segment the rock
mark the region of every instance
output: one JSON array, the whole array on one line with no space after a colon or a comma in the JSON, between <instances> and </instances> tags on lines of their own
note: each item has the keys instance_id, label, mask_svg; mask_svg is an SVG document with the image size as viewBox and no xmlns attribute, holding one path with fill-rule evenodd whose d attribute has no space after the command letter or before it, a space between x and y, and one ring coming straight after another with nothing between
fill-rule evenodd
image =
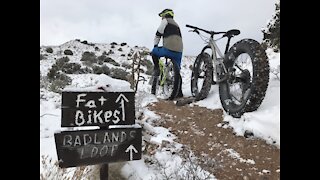
<instances>
[{"instance_id":1,"label":"rock","mask_svg":"<svg viewBox=\"0 0 320 180\"><path fill-rule=\"evenodd\" d=\"M254 136L253 132L252 132L248 130L247 129L244 133L244 137L247 138L253 137Z\"/></svg>"}]
</instances>

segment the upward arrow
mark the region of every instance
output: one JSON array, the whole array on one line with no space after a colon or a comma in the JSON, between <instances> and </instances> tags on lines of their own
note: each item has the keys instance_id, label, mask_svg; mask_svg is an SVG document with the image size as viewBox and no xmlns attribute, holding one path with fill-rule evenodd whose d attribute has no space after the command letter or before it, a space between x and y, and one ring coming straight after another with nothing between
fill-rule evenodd
<instances>
[{"instance_id":1,"label":"upward arrow","mask_svg":"<svg viewBox=\"0 0 320 180\"><path fill-rule=\"evenodd\" d=\"M125 152L129 152L130 150L130 161L133 160L133 156L132 151L136 152L134 153L138 153L138 152L133 145L130 145L125 151Z\"/></svg>"},{"instance_id":2,"label":"upward arrow","mask_svg":"<svg viewBox=\"0 0 320 180\"><path fill-rule=\"evenodd\" d=\"M125 112L124 101L129 102L129 101L121 92L120 94L116 100L115 102L118 103L120 101L121 101L120 104L121 102L122 114L122 120L125 121Z\"/></svg>"},{"instance_id":3,"label":"upward arrow","mask_svg":"<svg viewBox=\"0 0 320 180\"><path fill-rule=\"evenodd\" d=\"M120 95L118 97L115 102L116 102L116 103L120 101L118 100L123 100L121 101L126 100L124 101L128 102L130 101L125 97L127 96L124 96L121 92Z\"/></svg>"}]
</instances>

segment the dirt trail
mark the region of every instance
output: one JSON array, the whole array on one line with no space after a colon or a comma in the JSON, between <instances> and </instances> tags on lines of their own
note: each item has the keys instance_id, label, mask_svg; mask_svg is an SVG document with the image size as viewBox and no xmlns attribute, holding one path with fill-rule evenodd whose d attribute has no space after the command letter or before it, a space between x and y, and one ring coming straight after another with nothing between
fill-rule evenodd
<instances>
[{"instance_id":1,"label":"dirt trail","mask_svg":"<svg viewBox=\"0 0 320 180\"><path fill-rule=\"evenodd\" d=\"M162 117L162 121L158 123L166 128L170 128L172 133L176 135L179 143L189 146L196 156L200 158L202 163L202 167L213 174L219 180L229 179L236 180L275 180L280 179L280 149L272 145L267 144L264 140L251 137L247 138L240 136L236 136L231 128L224 128L220 126L223 122L223 111L220 109L212 110L194 105L192 107L188 105L180 107L176 106L172 101L166 101L160 100L159 102L149 105L149 109L155 112Z\"/></svg>"}]
</instances>

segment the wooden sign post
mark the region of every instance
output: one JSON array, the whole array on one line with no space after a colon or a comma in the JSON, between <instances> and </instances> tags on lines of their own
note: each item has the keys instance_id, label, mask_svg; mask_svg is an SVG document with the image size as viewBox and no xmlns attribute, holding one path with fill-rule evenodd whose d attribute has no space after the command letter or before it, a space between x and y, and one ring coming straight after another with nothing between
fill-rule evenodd
<instances>
[{"instance_id":1,"label":"wooden sign post","mask_svg":"<svg viewBox=\"0 0 320 180\"><path fill-rule=\"evenodd\" d=\"M88 165L101 164L100 175L100 179L108 179L108 163L113 162L139 160L141 156L142 135L141 128L135 125L135 117L134 92L62 92L62 110L61 127L75 127L96 126L101 129L70 131L65 131L54 134L58 159L60 167L64 168ZM117 125L117 128L109 128L110 125ZM133 125L125 127L121 125Z\"/></svg>"}]
</instances>

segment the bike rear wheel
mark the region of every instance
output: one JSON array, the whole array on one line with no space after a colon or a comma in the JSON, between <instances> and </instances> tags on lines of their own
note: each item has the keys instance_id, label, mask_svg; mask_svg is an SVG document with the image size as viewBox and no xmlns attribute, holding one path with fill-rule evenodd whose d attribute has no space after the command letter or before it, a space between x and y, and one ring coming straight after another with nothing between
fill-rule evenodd
<instances>
[{"instance_id":1,"label":"bike rear wheel","mask_svg":"<svg viewBox=\"0 0 320 180\"><path fill-rule=\"evenodd\" d=\"M180 74L180 70L178 66L175 62L168 58L167 58L166 62L164 62L163 66L163 70L161 70L161 66L159 63L160 67L160 75L158 80L154 80L152 84L152 91L156 93L155 94L156 96L162 99L173 100L177 95L181 86L182 80ZM160 62L163 59L159 59Z\"/></svg>"},{"instance_id":2,"label":"bike rear wheel","mask_svg":"<svg viewBox=\"0 0 320 180\"><path fill-rule=\"evenodd\" d=\"M234 44L230 49L226 55L224 63L229 72L229 79L219 84L219 90L220 100L223 107L226 112L230 115L236 118L241 117L243 113L253 111L258 109L262 102L265 96L266 91L268 86L269 78L269 65L267 57L265 51L258 42L252 39L243 39Z\"/></svg>"},{"instance_id":3,"label":"bike rear wheel","mask_svg":"<svg viewBox=\"0 0 320 180\"><path fill-rule=\"evenodd\" d=\"M198 100L200 100L205 99L208 95L211 88L212 78L212 74L213 68L212 61L209 54L205 52L202 52L202 53L198 55L194 63L191 80L191 92L194 97Z\"/></svg>"}]
</instances>

